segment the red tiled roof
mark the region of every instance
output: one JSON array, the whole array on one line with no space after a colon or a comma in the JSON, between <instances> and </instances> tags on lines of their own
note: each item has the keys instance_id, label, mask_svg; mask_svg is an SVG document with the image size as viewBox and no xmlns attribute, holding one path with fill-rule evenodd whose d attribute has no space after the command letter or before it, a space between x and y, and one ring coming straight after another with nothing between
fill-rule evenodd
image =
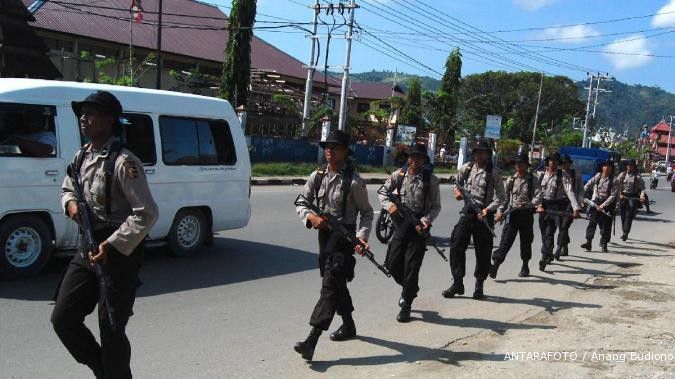
<instances>
[{"instance_id":1,"label":"red tiled roof","mask_svg":"<svg viewBox=\"0 0 675 379\"><path fill-rule=\"evenodd\" d=\"M665 120L662 120L662 121L653 127L652 127L651 131L652 133L656 133L657 131L664 132L665 130L666 134L669 130L670 126Z\"/></svg>"},{"instance_id":2,"label":"red tiled roof","mask_svg":"<svg viewBox=\"0 0 675 379\"><path fill-rule=\"evenodd\" d=\"M349 97L360 99L381 100L387 99L392 96L405 97L403 91L396 85L396 91L392 91L392 85L387 83L374 83L352 82L350 84L350 90L348 94ZM338 94L340 93L340 88L330 89L330 92Z\"/></svg>"},{"instance_id":3,"label":"red tiled roof","mask_svg":"<svg viewBox=\"0 0 675 379\"><path fill-rule=\"evenodd\" d=\"M162 35L162 50L179 55L223 63L225 46L228 38L226 16L217 7L190 0L163 0ZM36 28L59 32L127 45L130 37L129 10L131 0L101 0L93 2L89 0L56 0L45 2L34 14L37 21L31 24ZM251 52L252 68L275 71L280 74L298 78L306 78L306 72L303 63L266 42L254 36L251 43ZM158 6L158 0L143 0L142 5L145 10L142 23L133 23L133 42L135 46L151 49L156 49L156 28L157 14ZM323 78L318 72L313 79L317 81ZM35 0L22 0L28 6Z\"/></svg>"},{"instance_id":4,"label":"red tiled roof","mask_svg":"<svg viewBox=\"0 0 675 379\"><path fill-rule=\"evenodd\" d=\"M658 147L656 150L657 153L662 156L666 156L667 149L664 145L663 147ZM671 147L670 151L670 155L673 156L675 156L675 148L673 147Z\"/></svg>"}]
</instances>

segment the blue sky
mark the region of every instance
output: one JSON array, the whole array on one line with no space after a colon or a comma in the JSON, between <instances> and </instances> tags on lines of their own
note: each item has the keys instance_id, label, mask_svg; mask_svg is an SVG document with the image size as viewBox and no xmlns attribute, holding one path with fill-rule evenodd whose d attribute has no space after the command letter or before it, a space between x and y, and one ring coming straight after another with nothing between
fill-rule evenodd
<instances>
[{"instance_id":1,"label":"blue sky","mask_svg":"<svg viewBox=\"0 0 675 379\"><path fill-rule=\"evenodd\" d=\"M576 80L586 79L586 70L608 73L622 82L660 87L675 94L675 0L418 0L356 0L361 7L355 12L355 20L365 31L359 32L352 46L351 67L353 72L376 70L394 70L439 78L449 51L458 45L463 54L463 75L491 70L525 71L542 71L551 75L564 75ZM273 22L289 20L301 23L311 22L313 0L258 0L257 27L281 25ZM309 57L310 41L303 31L285 28L272 30L256 29L256 35L306 63ZM345 39L334 38L330 45L329 65L336 71L345 63ZM333 18L322 13L321 20L332 25ZM343 36L347 28L343 27L334 32L334 36ZM321 39L322 65L326 39ZM320 26L319 33L327 34L327 26ZM398 61L375 49L399 57ZM219 4L230 5L229 0L219 0ZM338 24L344 20L336 13ZM227 15L230 9L222 8Z\"/></svg>"}]
</instances>

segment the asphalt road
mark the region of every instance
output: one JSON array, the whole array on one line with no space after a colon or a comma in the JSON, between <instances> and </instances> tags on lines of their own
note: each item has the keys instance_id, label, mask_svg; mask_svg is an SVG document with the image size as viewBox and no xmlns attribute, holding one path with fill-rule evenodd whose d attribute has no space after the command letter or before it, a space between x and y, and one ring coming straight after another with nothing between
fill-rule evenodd
<instances>
[{"instance_id":1,"label":"asphalt road","mask_svg":"<svg viewBox=\"0 0 675 379\"><path fill-rule=\"evenodd\" d=\"M427 252L420 276L421 291L413 306L413 321L402 325L395 321L400 288L364 259L358 259L355 280L349 285L356 309L354 314L359 338L345 342L331 342L325 333L320 340L312 364L305 363L291 348L295 342L304 339L310 328L307 322L320 291L316 233L303 227L295 214L292 202L299 190L298 186L254 187L252 196L253 214L249 226L242 230L219 233L212 246L189 258L172 258L158 248L148 252L142 272L143 281L128 328L133 350L132 369L138 378L307 377L326 375L333 377L363 377L392 375L423 360L438 360L455 369L468 359L489 361L503 359L495 352L453 353L444 347L455 341L487 330L501 334L510 329L525 329L554 336L554 327L518 322L530 314L545 310L551 313L561 309L595 307L600 305L558 300L571 292L592 288L589 279L599 275L614 275L607 271L615 265L665 251L658 245L675 239L673 195L662 181L660 190L650 192L654 214L641 213L629 241L625 244L614 235L610 255L599 253L596 239L593 253L584 253L578 248L587 222L578 219L572 226L571 256L542 273L536 267L542 240L536 227L530 278L517 278L520 265L517 241L501 269L497 281L489 279L485 283L486 301L472 300L474 259L472 248L467 253L466 296L448 300L439 295L450 283L449 265L431 250ZM90 378L89 369L73 361L52 331L49 319L54 288L66 262L57 260L39 277L18 281L0 281L0 378ZM450 199L449 185L442 185L443 209L431 233L446 247L451 228L457 220L460 203ZM383 262L386 249L372 234L371 243L378 261ZM371 201L377 211L376 186L369 186ZM97 332L95 316L90 316L86 323ZM338 318L332 324L331 331L341 325ZM496 246L501 233L497 227Z\"/></svg>"}]
</instances>

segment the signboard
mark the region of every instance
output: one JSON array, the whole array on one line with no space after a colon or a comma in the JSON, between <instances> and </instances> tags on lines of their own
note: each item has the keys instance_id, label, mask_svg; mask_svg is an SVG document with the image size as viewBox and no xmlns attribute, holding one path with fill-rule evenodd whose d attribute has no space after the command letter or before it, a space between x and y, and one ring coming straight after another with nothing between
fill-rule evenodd
<instances>
[{"instance_id":1,"label":"signboard","mask_svg":"<svg viewBox=\"0 0 675 379\"><path fill-rule=\"evenodd\" d=\"M398 125L397 130L397 143L401 144L408 145L412 144L415 140L416 132L416 127L412 126L402 125Z\"/></svg>"},{"instance_id":2,"label":"signboard","mask_svg":"<svg viewBox=\"0 0 675 379\"><path fill-rule=\"evenodd\" d=\"M502 117L498 115L488 115L486 121L486 127L484 136L487 138L500 139L500 132Z\"/></svg>"}]
</instances>

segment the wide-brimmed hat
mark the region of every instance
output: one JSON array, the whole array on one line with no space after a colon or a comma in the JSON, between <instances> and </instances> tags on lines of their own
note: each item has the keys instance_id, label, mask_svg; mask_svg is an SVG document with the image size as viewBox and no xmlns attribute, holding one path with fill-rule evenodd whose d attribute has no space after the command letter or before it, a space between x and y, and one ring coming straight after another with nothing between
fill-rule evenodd
<instances>
[{"instance_id":1,"label":"wide-brimmed hat","mask_svg":"<svg viewBox=\"0 0 675 379\"><path fill-rule=\"evenodd\" d=\"M510 162L512 163L516 163L523 162L529 164L529 159L527 146L525 145L520 145L516 153L512 156Z\"/></svg>"},{"instance_id":2,"label":"wide-brimmed hat","mask_svg":"<svg viewBox=\"0 0 675 379\"><path fill-rule=\"evenodd\" d=\"M609 166L613 168L614 166L614 161L612 159L609 159L602 161L601 166Z\"/></svg>"},{"instance_id":3,"label":"wide-brimmed hat","mask_svg":"<svg viewBox=\"0 0 675 379\"><path fill-rule=\"evenodd\" d=\"M411 156L414 155L422 155L426 157L428 160L428 152L427 147L425 144L419 143L413 143L410 147L409 153Z\"/></svg>"},{"instance_id":4,"label":"wide-brimmed hat","mask_svg":"<svg viewBox=\"0 0 675 379\"><path fill-rule=\"evenodd\" d=\"M478 137L473 143L472 146L472 153L477 150L486 150L491 151L492 149L488 140L482 137Z\"/></svg>"},{"instance_id":5,"label":"wide-brimmed hat","mask_svg":"<svg viewBox=\"0 0 675 379\"><path fill-rule=\"evenodd\" d=\"M562 162L560 154L557 152L554 153L549 155L550 156L545 157L544 161L545 165L548 165L548 161L552 159L556 161L558 163L556 164L561 164Z\"/></svg>"},{"instance_id":6,"label":"wide-brimmed hat","mask_svg":"<svg viewBox=\"0 0 675 379\"><path fill-rule=\"evenodd\" d=\"M562 162L568 161L571 165L573 162L573 161L570 156L571 155L566 154L562 156Z\"/></svg>"},{"instance_id":7,"label":"wide-brimmed hat","mask_svg":"<svg viewBox=\"0 0 675 379\"><path fill-rule=\"evenodd\" d=\"M321 141L319 144L323 149L329 144L336 144L341 145L347 148L351 155L351 149L349 149L349 145L351 140L351 136L345 132L341 130L334 130L330 131L325 141Z\"/></svg>"},{"instance_id":8,"label":"wide-brimmed hat","mask_svg":"<svg viewBox=\"0 0 675 379\"><path fill-rule=\"evenodd\" d=\"M630 165L635 166L637 166L635 159L627 159L625 162L626 166Z\"/></svg>"}]
</instances>

